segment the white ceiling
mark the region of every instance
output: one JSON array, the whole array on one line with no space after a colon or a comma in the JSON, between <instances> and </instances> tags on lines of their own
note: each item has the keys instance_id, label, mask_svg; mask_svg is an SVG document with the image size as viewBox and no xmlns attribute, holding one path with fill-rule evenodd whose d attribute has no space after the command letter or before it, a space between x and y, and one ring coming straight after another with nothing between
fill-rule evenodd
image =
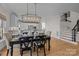
<instances>
[{"instance_id":1,"label":"white ceiling","mask_svg":"<svg viewBox=\"0 0 79 59\"><path fill-rule=\"evenodd\" d=\"M37 14L41 16L45 16L56 15L60 15L64 12L71 10L74 11L79 12L79 3L37 3ZM6 3L2 4L2 6L3 6L10 10L11 11L15 12L17 15L22 15L27 13L26 9L27 11L27 4L25 3L10 3L4 4ZM35 4L31 3L29 5L29 12L30 14L34 14L34 5Z\"/></svg>"}]
</instances>

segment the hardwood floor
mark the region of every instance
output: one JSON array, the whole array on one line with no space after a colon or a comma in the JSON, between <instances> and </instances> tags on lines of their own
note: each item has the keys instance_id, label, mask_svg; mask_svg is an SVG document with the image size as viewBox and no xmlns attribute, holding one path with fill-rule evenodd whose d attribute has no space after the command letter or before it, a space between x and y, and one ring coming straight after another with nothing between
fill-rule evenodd
<instances>
[{"instance_id":1,"label":"hardwood floor","mask_svg":"<svg viewBox=\"0 0 79 59\"><path fill-rule=\"evenodd\" d=\"M46 55L49 56L78 56L79 54L79 43L76 45L69 43L66 42L58 39L52 38L51 41L51 48L49 52L46 47ZM14 48L14 50L13 55L16 56L20 56L19 49L18 48ZM4 48L1 53L2 56L5 56L6 54L6 48ZM23 55L25 56L29 56L30 54L29 55L30 52L29 51L25 51ZM43 50L39 50L39 56L43 56L43 52L42 54ZM36 56L36 52L33 52L33 56Z\"/></svg>"}]
</instances>

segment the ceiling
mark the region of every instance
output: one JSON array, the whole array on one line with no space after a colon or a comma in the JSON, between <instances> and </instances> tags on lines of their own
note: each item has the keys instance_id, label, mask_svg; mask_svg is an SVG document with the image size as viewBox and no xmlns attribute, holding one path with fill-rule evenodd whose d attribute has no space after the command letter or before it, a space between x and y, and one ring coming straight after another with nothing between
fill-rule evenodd
<instances>
[{"instance_id":1,"label":"ceiling","mask_svg":"<svg viewBox=\"0 0 79 59\"><path fill-rule=\"evenodd\" d=\"M36 11L37 9L37 14L41 16L47 16L56 15L60 15L65 12L70 10L74 11L79 12L79 3L37 3L37 7ZM9 10L16 13L18 15L22 15L27 13L27 5L26 3L4 3L0 4L4 7L5 7ZM29 4L28 5L29 6L28 9L29 9L28 13L30 14L34 14L34 9L35 11L34 6L34 5L35 4L31 3Z\"/></svg>"}]
</instances>

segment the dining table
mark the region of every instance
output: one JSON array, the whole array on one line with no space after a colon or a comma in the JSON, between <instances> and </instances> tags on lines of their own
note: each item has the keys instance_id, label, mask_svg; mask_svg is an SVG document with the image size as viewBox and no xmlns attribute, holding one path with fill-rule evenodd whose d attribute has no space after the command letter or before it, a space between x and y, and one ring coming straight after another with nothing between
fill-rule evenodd
<instances>
[{"instance_id":1,"label":"dining table","mask_svg":"<svg viewBox=\"0 0 79 59\"><path fill-rule=\"evenodd\" d=\"M34 36L32 35L28 35L30 36L19 36L17 40L14 40L10 41L10 46L11 48L10 55L13 56L13 46L16 44L20 44L20 40L19 42L20 39L25 39L25 41L27 37L34 38ZM51 37L47 35L37 35L40 37L41 36L45 36L45 38L47 42L47 46L49 51L50 51L50 43ZM33 42L37 39L32 39L32 43ZM24 41L21 42L24 43Z\"/></svg>"}]
</instances>

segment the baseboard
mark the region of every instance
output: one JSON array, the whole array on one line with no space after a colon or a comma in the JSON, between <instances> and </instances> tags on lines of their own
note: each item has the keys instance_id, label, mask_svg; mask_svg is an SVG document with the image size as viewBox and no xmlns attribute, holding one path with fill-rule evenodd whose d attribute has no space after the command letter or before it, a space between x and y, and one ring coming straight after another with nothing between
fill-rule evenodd
<instances>
[{"instance_id":1,"label":"baseboard","mask_svg":"<svg viewBox=\"0 0 79 59\"><path fill-rule=\"evenodd\" d=\"M78 42L79 42L79 40L75 40Z\"/></svg>"},{"instance_id":2,"label":"baseboard","mask_svg":"<svg viewBox=\"0 0 79 59\"><path fill-rule=\"evenodd\" d=\"M69 43L77 45L78 43L77 42L73 42L65 39L59 39Z\"/></svg>"},{"instance_id":3,"label":"baseboard","mask_svg":"<svg viewBox=\"0 0 79 59\"><path fill-rule=\"evenodd\" d=\"M57 37L51 36L51 38L60 39L60 37Z\"/></svg>"}]
</instances>

